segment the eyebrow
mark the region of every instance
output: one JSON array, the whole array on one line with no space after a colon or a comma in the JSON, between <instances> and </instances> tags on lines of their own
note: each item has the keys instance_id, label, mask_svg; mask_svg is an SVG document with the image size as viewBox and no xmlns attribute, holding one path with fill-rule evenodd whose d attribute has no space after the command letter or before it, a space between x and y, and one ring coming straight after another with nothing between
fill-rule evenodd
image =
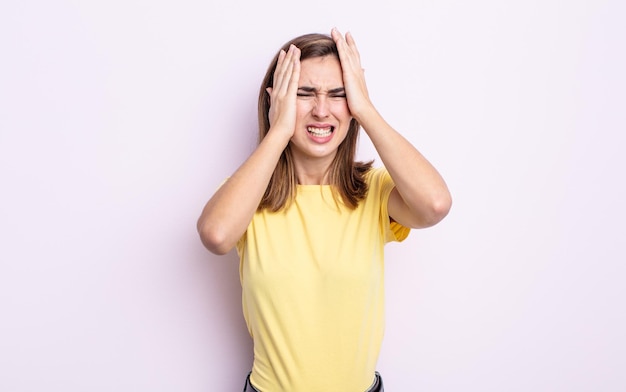
<instances>
[{"instance_id":1,"label":"eyebrow","mask_svg":"<svg viewBox=\"0 0 626 392\"><path fill-rule=\"evenodd\" d=\"M303 86L298 88L298 90L303 92L310 93L318 93L319 91L316 87ZM343 87L336 87L338 88L334 88L327 91L327 94L332 94L345 93L345 88Z\"/></svg>"}]
</instances>

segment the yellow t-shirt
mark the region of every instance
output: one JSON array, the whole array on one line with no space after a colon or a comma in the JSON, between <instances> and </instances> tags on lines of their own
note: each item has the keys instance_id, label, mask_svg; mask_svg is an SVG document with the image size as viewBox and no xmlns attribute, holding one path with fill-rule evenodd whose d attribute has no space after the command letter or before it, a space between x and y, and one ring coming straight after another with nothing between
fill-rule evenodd
<instances>
[{"instance_id":1,"label":"yellow t-shirt","mask_svg":"<svg viewBox=\"0 0 626 392\"><path fill-rule=\"evenodd\" d=\"M390 241L402 241L409 235L409 229L389 220L387 203L394 184L385 168L371 169L367 176L369 187L367 196L354 211L334 199L329 185L298 185L295 201L287 209L274 213L265 210L256 213L237 247L240 258L240 274L244 317L254 342L254 359L251 377L252 384L262 392L353 392L365 391L372 383L384 332L384 244Z\"/></svg>"}]
</instances>

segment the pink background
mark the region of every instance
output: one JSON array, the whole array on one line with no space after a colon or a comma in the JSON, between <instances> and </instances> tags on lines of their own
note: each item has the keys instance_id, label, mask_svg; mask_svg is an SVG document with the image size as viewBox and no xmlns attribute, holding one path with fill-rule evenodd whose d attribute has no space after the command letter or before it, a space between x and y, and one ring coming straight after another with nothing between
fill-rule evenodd
<instances>
[{"instance_id":1,"label":"pink background","mask_svg":"<svg viewBox=\"0 0 626 392\"><path fill-rule=\"evenodd\" d=\"M155 1L84 1L2 0L0 11L0 391L239 391L251 363L251 344L241 314L238 269L235 253L217 258L202 248L194 224L209 195L248 155L255 145L257 87L274 52L287 39L306 32L328 32L332 26L352 31L359 44L371 94L381 113L439 168L453 192L454 206L448 218L435 228L413 232L405 243L387 247L387 331L379 366L389 391L459 392L623 391L626 385L625 230L626 72L626 5L617 1L387 1L368 4L361 1L299 3L285 0L259 2ZM359 154L364 158L377 157L364 134Z\"/></svg>"}]
</instances>

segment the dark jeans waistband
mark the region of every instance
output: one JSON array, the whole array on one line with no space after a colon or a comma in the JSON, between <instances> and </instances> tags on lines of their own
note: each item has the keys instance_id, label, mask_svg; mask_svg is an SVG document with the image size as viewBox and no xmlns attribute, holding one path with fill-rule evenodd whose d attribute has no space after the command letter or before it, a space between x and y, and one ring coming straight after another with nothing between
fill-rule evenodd
<instances>
[{"instance_id":1,"label":"dark jeans waistband","mask_svg":"<svg viewBox=\"0 0 626 392\"><path fill-rule=\"evenodd\" d=\"M374 381L372 385L366 392L384 392L384 388L382 378L378 372L375 372L375 377ZM246 379L245 385L243 391L244 392L261 392L252 385L250 381L250 372Z\"/></svg>"}]
</instances>

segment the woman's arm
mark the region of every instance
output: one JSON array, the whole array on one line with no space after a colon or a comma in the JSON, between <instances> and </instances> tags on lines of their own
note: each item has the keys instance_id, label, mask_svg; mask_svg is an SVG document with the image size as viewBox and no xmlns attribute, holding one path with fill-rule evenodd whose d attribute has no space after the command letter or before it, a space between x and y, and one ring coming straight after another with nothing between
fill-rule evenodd
<instances>
[{"instance_id":1,"label":"woman's arm","mask_svg":"<svg viewBox=\"0 0 626 392\"><path fill-rule=\"evenodd\" d=\"M443 219L448 213L451 207L451 196L443 179L437 171L419 151L400 134L387 124L381 116L373 108L371 113L364 114L359 121L370 138L395 183L395 187L390 196L388 204L389 215L396 221L408 227L415 228L424 228L434 225Z\"/></svg>"},{"instance_id":2,"label":"woman's arm","mask_svg":"<svg viewBox=\"0 0 626 392\"><path fill-rule=\"evenodd\" d=\"M287 53L281 51L274 77L274 87L267 90L271 95L270 118L271 127L268 133L248 159L236 171L216 192L206 204L197 223L197 228L203 243L207 249L216 254L226 254L234 247L247 228L264 194L277 163L295 130L296 93L300 70L300 51L293 45Z\"/></svg>"},{"instance_id":3,"label":"woman's arm","mask_svg":"<svg viewBox=\"0 0 626 392\"><path fill-rule=\"evenodd\" d=\"M390 196L388 210L392 219L408 227L417 228L429 227L437 223L446 216L451 206L451 196L443 179L437 171L415 147L389 125L377 111L369 98L359 54L353 38L349 32L345 38L334 28L331 34L338 47L349 108L353 116L361 125L368 135L395 183L396 187Z\"/></svg>"}]
</instances>

